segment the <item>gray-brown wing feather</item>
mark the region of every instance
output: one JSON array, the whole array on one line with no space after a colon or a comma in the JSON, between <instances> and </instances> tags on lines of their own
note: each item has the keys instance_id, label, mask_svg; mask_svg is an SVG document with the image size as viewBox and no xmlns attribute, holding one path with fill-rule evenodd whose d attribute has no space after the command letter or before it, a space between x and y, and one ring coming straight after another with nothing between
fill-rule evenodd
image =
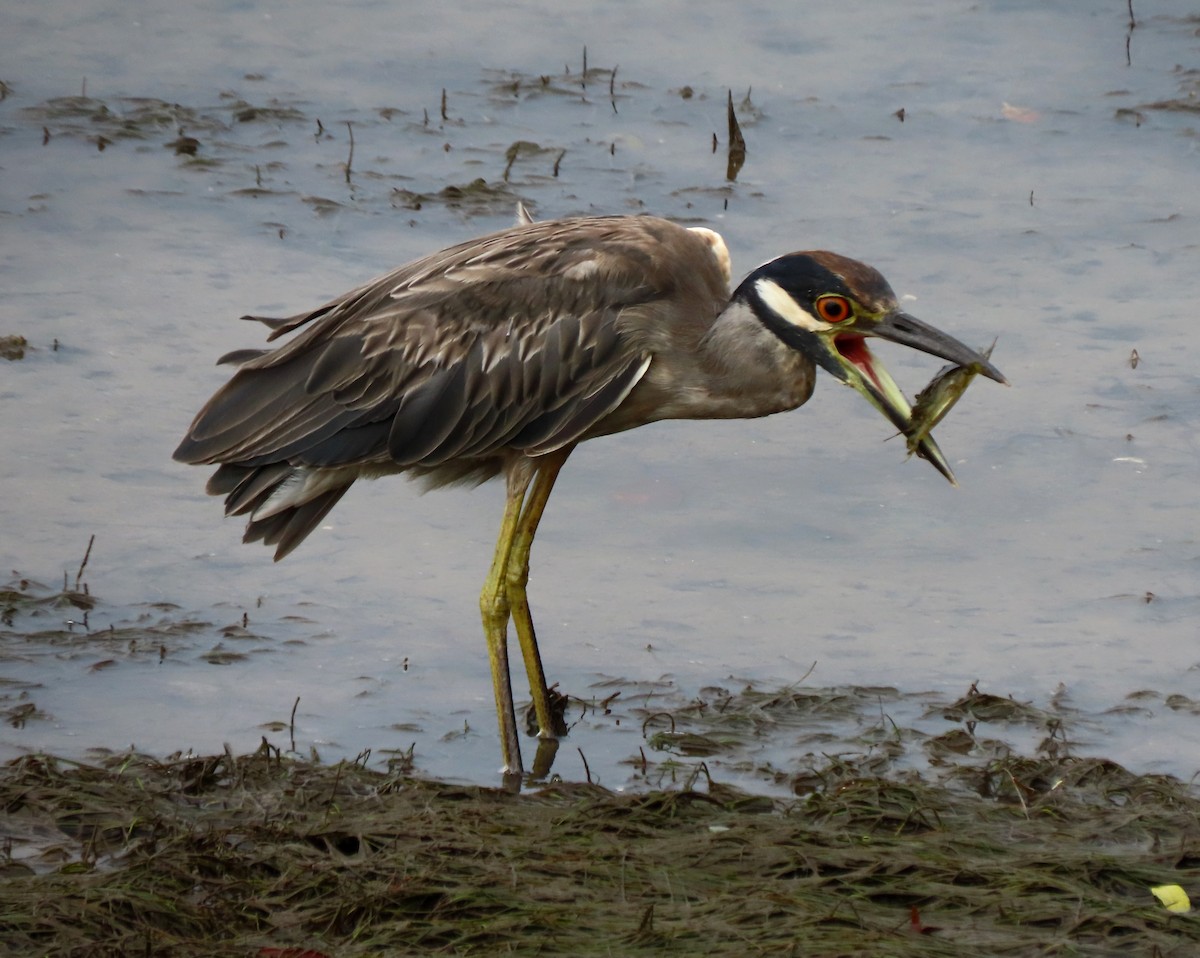
<instances>
[{"instance_id":1,"label":"gray-brown wing feather","mask_svg":"<svg viewBox=\"0 0 1200 958\"><path fill-rule=\"evenodd\" d=\"M656 220L617 218L539 223L483 238L417 261L312 312L276 323L271 338L299 330L293 339L263 355L246 354L240 369L200 412L175 456L184 461L260 467L283 463L316 467L368 464L430 468L457 458L485 458L510 448L536 455L577 439L621 401L645 370L649 356L621 332L621 313L669 297L673 280L670 270L657 271L646 251L657 238L651 232L680 229ZM240 509L261 500L262 491L252 489L230 500Z\"/></svg>"}]
</instances>

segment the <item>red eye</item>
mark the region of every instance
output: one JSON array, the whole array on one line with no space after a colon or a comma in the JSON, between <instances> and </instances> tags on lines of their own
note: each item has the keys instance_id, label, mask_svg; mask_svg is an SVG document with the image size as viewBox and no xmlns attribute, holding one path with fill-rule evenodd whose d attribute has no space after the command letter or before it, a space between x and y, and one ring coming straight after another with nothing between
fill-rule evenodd
<instances>
[{"instance_id":1,"label":"red eye","mask_svg":"<svg viewBox=\"0 0 1200 958\"><path fill-rule=\"evenodd\" d=\"M819 318L826 322L835 324L843 322L853 317L850 301L841 295L826 295L816 301L816 310Z\"/></svg>"}]
</instances>

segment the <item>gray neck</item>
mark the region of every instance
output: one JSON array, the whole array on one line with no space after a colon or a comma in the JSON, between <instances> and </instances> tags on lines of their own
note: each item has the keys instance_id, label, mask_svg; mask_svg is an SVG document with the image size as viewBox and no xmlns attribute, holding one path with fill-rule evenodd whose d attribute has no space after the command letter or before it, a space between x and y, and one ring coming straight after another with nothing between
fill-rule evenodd
<instances>
[{"instance_id":1,"label":"gray neck","mask_svg":"<svg viewBox=\"0 0 1200 958\"><path fill-rule=\"evenodd\" d=\"M690 363L652 361L648 375L670 393L666 418L753 418L797 408L811 396L815 380L815 365L806 356L785 344L765 326L746 302L740 298L731 301L699 339ZM669 374L660 371L665 364L672 367Z\"/></svg>"}]
</instances>

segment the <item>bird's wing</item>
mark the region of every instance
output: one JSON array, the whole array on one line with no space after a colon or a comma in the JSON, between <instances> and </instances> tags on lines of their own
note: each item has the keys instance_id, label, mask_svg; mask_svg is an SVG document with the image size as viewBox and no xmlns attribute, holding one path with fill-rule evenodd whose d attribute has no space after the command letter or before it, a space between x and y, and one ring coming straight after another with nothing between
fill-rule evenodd
<instances>
[{"instance_id":1,"label":"bird's wing","mask_svg":"<svg viewBox=\"0 0 1200 958\"><path fill-rule=\"evenodd\" d=\"M619 405L648 368L650 353L628 332L630 320L670 298L678 278L678 263L654 252L686 230L655 218L612 217L534 223L475 240L408 264L311 312L271 323L271 339L296 331L295 336L271 352L232 354L243 365L198 414L175 457L186 462L328 466L369 463L432 467L456 458L483 458L513 448L535 456L571 442Z\"/></svg>"}]
</instances>

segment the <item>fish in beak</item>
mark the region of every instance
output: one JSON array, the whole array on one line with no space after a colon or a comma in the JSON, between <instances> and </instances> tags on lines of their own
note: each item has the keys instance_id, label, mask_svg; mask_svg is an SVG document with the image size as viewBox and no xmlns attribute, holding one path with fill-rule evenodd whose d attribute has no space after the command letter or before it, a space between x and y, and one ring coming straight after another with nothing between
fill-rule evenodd
<instances>
[{"instance_id":1,"label":"fish in beak","mask_svg":"<svg viewBox=\"0 0 1200 958\"><path fill-rule=\"evenodd\" d=\"M821 339L826 344L826 361L820 364L838 378L859 392L908 438L909 451L927 460L953 484L957 484L952 471L930 431L949 411L975 376L980 374L1007 385L1005 377L990 361L991 348L984 352L973 350L954 338L902 311L896 310L855 324L853 330L835 331ZM921 393L915 410L866 342L871 335L949 360L952 365L942 370Z\"/></svg>"}]
</instances>

